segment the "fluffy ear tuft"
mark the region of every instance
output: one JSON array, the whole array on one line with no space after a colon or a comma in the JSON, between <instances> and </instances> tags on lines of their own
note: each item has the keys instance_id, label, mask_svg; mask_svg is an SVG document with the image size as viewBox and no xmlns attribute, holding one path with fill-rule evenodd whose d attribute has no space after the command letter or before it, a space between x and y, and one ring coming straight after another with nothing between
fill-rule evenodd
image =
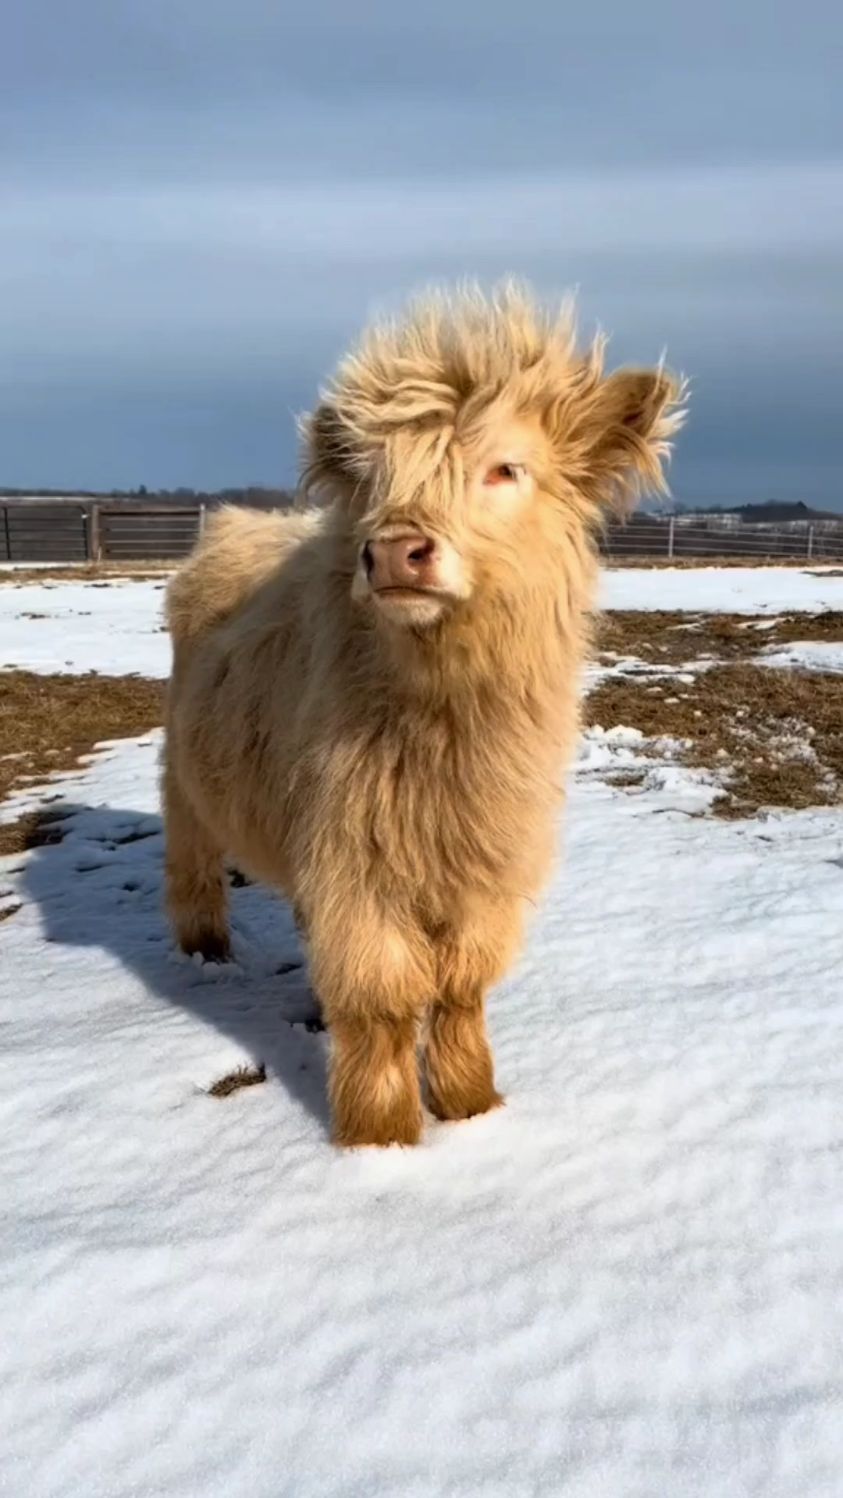
<instances>
[{"instance_id":1,"label":"fluffy ear tuft","mask_svg":"<svg viewBox=\"0 0 843 1498\"><path fill-rule=\"evenodd\" d=\"M313 413L300 419L299 430L303 441L304 455L302 478L302 487L306 495L323 490L346 490L354 484L355 478L351 468L348 434L334 404L328 400L323 400Z\"/></svg>"},{"instance_id":2,"label":"fluffy ear tuft","mask_svg":"<svg viewBox=\"0 0 843 1498\"><path fill-rule=\"evenodd\" d=\"M686 391L685 383L661 367L653 370L620 370L603 380L597 390L590 414L590 450L589 467L601 499L616 508L626 511L645 490L667 492L664 464L670 453L671 440L685 418L684 400Z\"/></svg>"}]
</instances>

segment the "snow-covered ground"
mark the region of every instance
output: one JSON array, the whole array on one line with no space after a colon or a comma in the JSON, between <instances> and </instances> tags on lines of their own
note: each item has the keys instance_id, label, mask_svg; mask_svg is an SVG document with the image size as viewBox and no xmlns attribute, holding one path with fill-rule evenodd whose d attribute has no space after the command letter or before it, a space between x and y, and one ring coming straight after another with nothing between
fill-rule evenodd
<instances>
[{"instance_id":1,"label":"snow-covered ground","mask_svg":"<svg viewBox=\"0 0 843 1498\"><path fill-rule=\"evenodd\" d=\"M175 957L161 912L161 837L156 788L157 734L111 746L55 787L67 831L64 842L0 863L0 908L20 908L0 925L0 1181L0 1494L44 1498L528 1498L840 1498L843 1460L843 818L830 809L734 824L693 817L711 795L703 777L673 766L634 796L606 785L605 770L637 764L637 735L596 730L585 739L566 819L563 857L519 964L492 997L490 1018L506 1109L462 1125L430 1125L419 1150L339 1154L326 1142L325 1037L297 1024L299 976L274 972L298 957L288 912L255 886L233 891L237 967L209 969ZM113 635L79 644L84 621L63 625L62 651L103 669L126 669ZM264 1062L267 1082L217 1100L206 1089L239 1064ZM136 670L157 670L160 640L138 612ZM3 808L4 816L44 798L43 786ZM771 586L770 610L794 607ZM658 591L664 572L636 573Z\"/></svg>"},{"instance_id":2,"label":"snow-covered ground","mask_svg":"<svg viewBox=\"0 0 843 1498\"><path fill-rule=\"evenodd\" d=\"M136 671L163 678L169 672L169 644L162 624L161 609L165 579L148 580L59 581L0 586L0 667L21 666L44 672L97 670L116 675ZM843 574L799 571L793 568L620 569L604 572L600 599L606 608L687 610L767 614L791 611L817 611L828 608L843 609Z\"/></svg>"},{"instance_id":3,"label":"snow-covered ground","mask_svg":"<svg viewBox=\"0 0 843 1498\"><path fill-rule=\"evenodd\" d=\"M843 608L843 569L806 571L788 567L703 568L647 569L620 568L604 571L600 600L606 608L634 610L690 610L755 614Z\"/></svg>"},{"instance_id":4,"label":"snow-covered ground","mask_svg":"<svg viewBox=\"0 0 843 1498\"><path fill-rule=\"evenodd\" d=\"M772 647L760 655L759 659L763 664L796 669L830 672L843 672L843 641L800 641L792 642L782 647Z\"/></svg>"},{"instance_id":5,"label":"snow-covered ground","mask_svg":"<svg viewBox=\"0 0 843 1498\"><path fill-rule=\"evenodd\" d=\"M84 672L95 669L106 674L127 674L133 672L166 678L170 667L170 648L161 613L166 579L149 580L112 579L94 582L62 580L0 586L0 670L14 666L42 672Z\"/></svg>"}]
</instances>

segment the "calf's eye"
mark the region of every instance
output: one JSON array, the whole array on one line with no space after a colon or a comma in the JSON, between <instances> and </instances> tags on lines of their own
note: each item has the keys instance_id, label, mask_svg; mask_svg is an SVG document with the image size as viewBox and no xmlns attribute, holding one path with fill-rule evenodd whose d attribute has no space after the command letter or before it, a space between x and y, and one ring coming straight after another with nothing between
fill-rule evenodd
<instances>
[{"instance_id":1,"label":"calf's eye","mask_svg":"<svg viewBox=\"0 0 843 1498\"><path fill-rule=\"evenodd\" d=\"M509 463L503 463L494 466L486 474L484 481L485 485L493 485L518 481L519 469L517 465Z\"/></svg>"}]
</instances>

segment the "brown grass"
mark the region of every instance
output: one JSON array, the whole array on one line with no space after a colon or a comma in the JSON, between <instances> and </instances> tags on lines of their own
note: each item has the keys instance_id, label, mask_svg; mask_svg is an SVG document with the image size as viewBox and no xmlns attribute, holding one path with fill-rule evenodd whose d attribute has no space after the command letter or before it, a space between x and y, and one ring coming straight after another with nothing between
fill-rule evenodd
<instances>
[{"instance_id":1,"label":"brown grass","mask_svg":"<svg viewBox=\"0 0 843 1498\"><path fill-rule=\"evenodd\" d=\"M780 646L796 640L843 641L843 611L783 614L773 621L742 615L620 611L602 617L597 647L604 660L617 656L635 656L658 668L680 666L708 656L719 664L697 674L691 683L670 678L615 678L594 689L586 703L586 721L606 728L622 724L640 729L648 737L668 736L685 742L678 756L685 763L714 771L723 778L724 794L713 807L719 816L744 816L770 806L800 808L843 801L843 678L836 674L772 669L758 664L754 658L767 646ZM613 780L630 787L642 782L646 773L632 768Z\"/></svg>"},{"instance_id":2,"label":"brown grass","mask_svg":"<svg viewBox=\"0 0 843 1498\"><path fill-rule=\"evenodd\" d=\"M635 656L657 666L680 666L703 657L733 661L753 659L769 645L780 645L799 640L843 641L843 611L828 611L820 613L790 613L770 618L733 614L698 614L675 611L615 611L603 615L598 626L597 647L599 656L605 660L613 656Z\"/></svg>"},{"instance_id":3,"label":"brown grass","mask_svg":"<svg viewBox=\"0 0 843 1498\"><path fill-rule=\"evenodd\" d=\"M164 578L173 572L176 564L172 562L152 561L153 562L93 563L74 565L58 564L39 567L0 568L0 585L19 586L26 584L63 581L72 582L102 583L123 579L139 581L156 580Z\"/></svg>"},{"instance_id":4,"label":"brown grass","mask_svg":"<svg viewBox=\"0 0 843 1498\"><path fill-rule=\"evenodd\" d=\"M208 1090L208 1096L221 1098L229 1096L238 1090L266 1082L266 1066L262 1064L256 1067L241 1066L218 1080Z\"/></svg>"},{"instance_id":5,"label":"brown grass","mask_svg":"<svg viewBox=\"0 0 843 1498\"><path fill-rule=\"evenodd\" d=\"M843 676L825 673L782 670L738 661L701 672L690 685L671 678L656 680L614 679L595 688L585 705L586 723L607 728L621 725L637 728L649 738L666 736L685 742L677 757L687 765L707 768L722 776L725 794L714 803L715 814L727 817L749 816L766 807L800 808L843 803Z\"/></svg>"},{"instance_id":6,"label":"brown grass","mask_svg":"<svg viewBox=\"0 0 843 1498\"><path fill-rule=\"evenodd\" d=\"M27 813L8 823L0 823L0 856L20 853L33 848L47 846L62 842L64 835L63 818L61 813L46 806Z\"/></svg>"},{"instance_id":7,"label":"brown grass","mask_svg":"<svg viewBox=\"0 0 843 1498\"><path fill-rule=\"evenodd\" d=\"M140 581L154 580L171 575L179 564L171 559L114 563L50 564L39 567L20 566L15 568L0 567L0 585L12 586L43 582L68 581L85 582L110 581L123 578ZM832 562L827 565L808 558L765 556L760 557L718 556L675 557L633 556L612 556L604 559L604 566L610 570L629 568L640 569L674 569L693 570L710 567L731 568L784 566L806 571L813 575L837 577L843 575L843 571Z\"/></svg>"},{"instance_id":8,"label":"brown grass","mask_svg":"<svg viewBox=\"0 0 843 1498\"><path fill-rule=\"evenodd\" d=\"M587 721L607 727L623 723L650 735L689 739L684 762L717 770L734 765L727 793L715 808L722 815L744 815L763 806L807 806L840 800L832 778L843 784L843 678L826 674L767 669L751 662L762 648L802 639L843 641L843 611L781 615L775 623L743 615L698 615L669 611L619 611L604 615L599 626L598 651L640 658L654 665L674 667L707 655L725 663L698 675L693 684L628 678L607 682L591 693L586 708ZM101 741L139 735L163 721L164 683L140 677L46 675L12 670L0 675L0 801L22 785L48 781L53 772L71 769ZM45 806L0 827L0 856L62 840L61 810ZM642 783L646 772L632 768L613 777L613 783L633 787ZM814 752L807 759L800 741Z\"/></svg>"},{"instance_id":9,"label":"brown grass","mask_svg":"<svg viewBox=\"0 0 843 1498\"><path fill-rule=\"evenodd\" d=\"M26 671L0 672L0 801L16 788L46 780L55 772L72 769L100 741L138 736L163 721L164 682L138 677L109 677L91 673L81 676L43 675ZM34 844L45 814L32 812L15 823L0 825L0 854L16 852Z\"/></svg>"}]
</instances>

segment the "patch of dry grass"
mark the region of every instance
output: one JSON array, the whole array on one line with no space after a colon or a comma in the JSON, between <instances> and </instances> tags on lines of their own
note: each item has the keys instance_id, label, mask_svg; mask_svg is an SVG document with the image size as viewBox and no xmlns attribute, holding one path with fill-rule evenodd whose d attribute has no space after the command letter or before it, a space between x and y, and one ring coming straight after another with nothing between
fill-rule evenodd
<instances>
[{"instance_id":1,"label":"patch of dry grass","mask_svg":"<svg viewBox=\"0 0 843 1498\"><path fill-rule=\"evenodd\" d=\"M207 1091L209 1096L221 1098L230 1096L235 1091L264 1083L266 1079L266 1066L262 1064L256 1067L242 1066L216 1081Z\"/></svg>"},{"instance_id":2,"label":"patch of dry grass","mask_svg":"<svg viewBox=\"0 0 843 1498\"><path fill-rule=\"evenodd\" d=\"M843 640L843 612L783 614L774 620L742 615L616 610L599 621L597 647L603 658L632 656L650 663L654 673L645 677L616 677L593 689L586 702L586 722L609 728L620 725L639 728L647 737L670 737L688 743L680 755L688 765L704 766L722 775L727 792L715 808L723 816L749 815L765 805L801 807L842 801L843 779L843 675L766 668L753 660L764 647L799 640ZM162 722L165 686L161 681L132 676L42 674L16 670L0 673L0 801L18 787L47 782L55 772L73 769L100 741L139 736ZM0 855L62 840L61 809L45 805L0 828ZM673 669L704 657L718 662L688 682L658 675L660 667ZM633 768L613 780L631 787L641 783L643 773Z\"/></svg>"},{"instance_id":3,"label":"patch of dry grass","mask_svg":"<svg viewBox=\"0 0 843 1498\"><path fill-rule=\"evenodd\" d=\"M12 822L0 823L0 856L13 855L33 848L53 845L62 841L64 836L63 818L60 812L47 806L25 813Z\"/></svg>"},{"instance_id":4,"label":"patch of dry grass","mask_svg":"<svg viewBox=\"0 0 843 1498\"><path fill-rule=\"evenodd\" d=\"M800 808L843 803L843 676L825 673L782 670L739 661L710 668L694 677L693 683L678 683L673 677L647 681L617 677L600 685L588 695L585 706L586 723L608 729L619 725L637 728L648 738L668 737L684 742L678 757L684 763L716 772L722 779L725 794L714 803L713 812L726 817L748 816L768 807Z\"/></svg>"},{"instance_id":5,"label":"patch of dry grass","mask_svg":"<svg viewBox=\"0 0 843 1498\"><path fill-rule=\"evenodd\" d=\"M819 613L787 613L773 617L732 614L706 614L675 611L614 611L604 614L598 622L596 646L599 657L605 660L615 656L635 656L657 666L680 666L704 657L733 661L754 659L767 645L781 645L798 640L843 641L843 611L831 610Z\"/></svg>"},{"instance_id":6,"label":"patch of dry grass","mask_svg":"<svg viewBox=\"0 0 843 1498\"><path fill-rule=\"evenodd\" d=\"M101 741L137 736L162 723L165 685L162 681L133 676L111 677L90 673L82 676L41 674L17 670L0 673L0 801L17 788L47 780L57 771L70 770ZM11 853L36 844L40 824L50 820L50 813L30 813L14 823L0 825L0 854Z\"/></svg>"},{"instance_id":7,"label":"patch of dry grass","mask_svg":"<svg viewBox=\"0 0 843 1498\"><path fill-rule=\"evenodd\" d=\"M69 582L104 583L122 579L138 581L158 580L166 577L174 571L176 563L164 561L131 563L91 563L75 565L55 564L33 567L0 568L0 585L17 586L36 583Z\"/></svg>"}]
</instances>

